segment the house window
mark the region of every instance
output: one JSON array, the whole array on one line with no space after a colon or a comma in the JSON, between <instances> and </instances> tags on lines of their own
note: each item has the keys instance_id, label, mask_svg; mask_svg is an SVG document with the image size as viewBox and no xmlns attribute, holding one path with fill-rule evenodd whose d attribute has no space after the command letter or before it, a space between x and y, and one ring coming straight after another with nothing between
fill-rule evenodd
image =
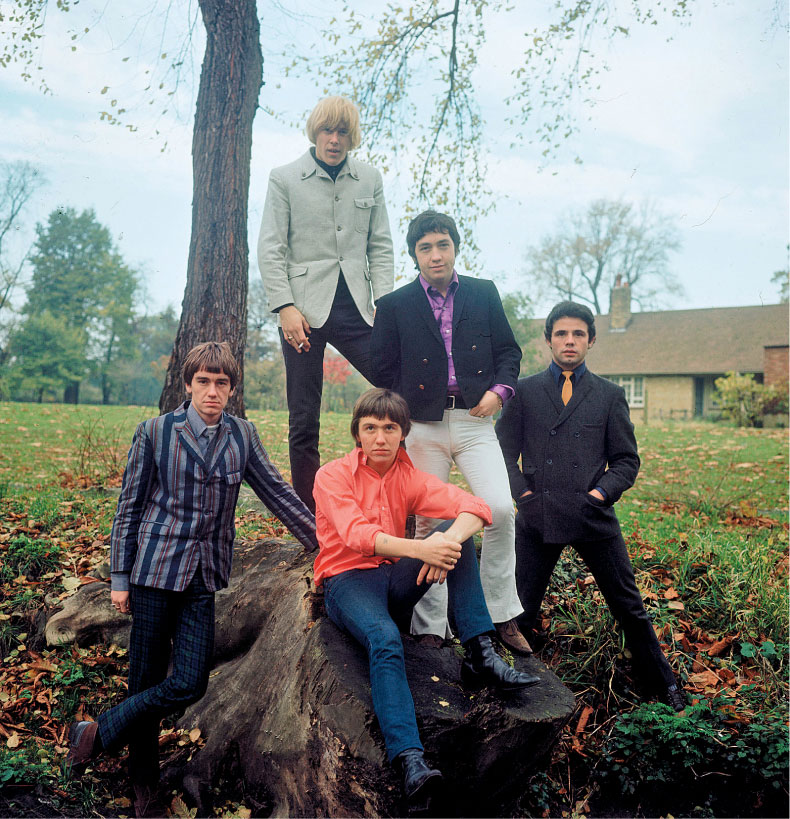
<instances>
[{"instance_id":1,"label":"house window","mask_svg":"<svg viewBox=\"0 0 790 819\"><path fill-rule=\"evenodd\" d=\"M609 380L623 387L629 406L635 408L644 408L644 376L608 376Z\"/></svg>"}]
</instances>

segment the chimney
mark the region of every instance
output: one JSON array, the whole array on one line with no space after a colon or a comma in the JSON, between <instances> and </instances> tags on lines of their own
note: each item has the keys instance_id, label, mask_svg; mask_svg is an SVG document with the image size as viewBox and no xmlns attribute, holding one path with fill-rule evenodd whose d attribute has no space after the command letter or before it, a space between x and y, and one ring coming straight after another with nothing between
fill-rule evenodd
<instances>
[{"instance_id":1,"label":"chimney","mask_svg":"<svg viewBox=\"0 0 790 819\"><path fill-rule=\"evenodd\" d=\"M614 286L610 292L610 332L625 332L628 325L631 319L631 296L629 282L622 283L622 276L618 273Z\"/></svg>"}]
</instances>

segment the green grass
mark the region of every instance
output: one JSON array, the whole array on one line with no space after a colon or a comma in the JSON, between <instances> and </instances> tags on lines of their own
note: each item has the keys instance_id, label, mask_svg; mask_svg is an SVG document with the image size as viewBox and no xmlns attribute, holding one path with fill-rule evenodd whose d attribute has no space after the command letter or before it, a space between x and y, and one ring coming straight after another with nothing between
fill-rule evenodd
<instances>
[{"instance_id":1,"label":"green grass","mask_svg":"<svg viewBox=\"0 0 790 819\"><path fill-rule=\"evenodd\" d=\"M778 728L787 713L788 454L786 430L747 430L712 424L670 423L636 428L643 465L635 487L624 495L617 508L641 592L672 663L686 680L705 670L720 679L711 689L692 689L701 706L682 727L691 742L705 742L707 720L714 720L722 748L750 762L771 757L772 770L786 762ZM44 592L64 594L57 563L65 576L88 571L107 559L115 497L103 487L116 486L136 424L157 412L152 408L0 404L0 645L10 669L26 659L24 640ZM543 606L549 639L540 656L593 712L585 732L575 735L572 724L565 730L550 766L526 786L518 815L538 815L545 810L571 813L595 792L595 767L628 751L629 737L641 738L652 724L658 757L659 738L673 735L674 716L656 706L642 705L629 676L629 654L587 569L571 550L564 551ZM84 656L61 651L45 654L58 665L57 686L62 693L52 710L65 723L95 686L103 690L103 698L119 696L119 684ZM249 412L275 465L289 479L286 411ZM28 768L28 781L61 783L52 772L49 747L39 742L0 756L0 777L22 763ZM323 414L320 445L323 461L343 455L351 448L348 414ZM253 538L272 531L262 517L243 502L238 512L238 535ZM719 787L718 773L705 771L703 762L692 778L701 787ZM715 657L706 653L712 640L728 639L728 648ZM616 778L627 790L639 780L620 769ZM41 720L31 713L25 724L33 731ZM585 756L576 756L573 743L582 741ZM34 582L30 586L13 582L22 575ZM463 478L454 470L450 479L463 486ZM92 797L87 791L81 797L89 808Z\"/></svg>"}]
</instances>

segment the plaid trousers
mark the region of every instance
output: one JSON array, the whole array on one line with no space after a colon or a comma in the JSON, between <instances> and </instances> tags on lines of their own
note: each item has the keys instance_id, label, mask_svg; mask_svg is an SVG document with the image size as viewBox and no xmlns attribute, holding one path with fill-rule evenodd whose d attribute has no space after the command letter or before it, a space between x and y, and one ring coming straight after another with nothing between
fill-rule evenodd
<instances>
[{"instance_id":1,"label":"plaid trousers","mask_svg":"<svg viewBox=\"0 0 790 819\"><path fill-rule=\"evenodd\" d=\"M100 715L97 722L103 748L111 752L128 743L130 778L133 783L155 785L159 779L158 740L160 719L200 699L207 687L214 640L214 593L205 589L199 565L195 575L185 591L178 592L136 585L130 586L130 600L133 620L130 638L128 696L123 702ZM167 675L172 649L172 672Z\"/></svg>"}]
</instances>

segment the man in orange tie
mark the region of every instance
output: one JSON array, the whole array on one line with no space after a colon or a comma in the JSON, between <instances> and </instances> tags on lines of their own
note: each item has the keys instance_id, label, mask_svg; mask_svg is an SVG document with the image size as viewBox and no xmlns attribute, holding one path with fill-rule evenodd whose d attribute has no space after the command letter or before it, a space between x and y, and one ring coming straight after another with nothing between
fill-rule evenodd
<instances>
[{"instance_id":1,"label":"man in orange tie","mask_svg":"<svg viewBox=\"0 0 790 819\"><path fill-rule=\"evenodd\" d=\"M596 332L593 314L586 306L568 301L557 304L546 319L544 333L553 360L544 372L519 380L515 394L505 407L496 427L518 511L516 519L516 583L524 611L517 623L531 642L540 606L554 568L565 545L571 544L585 561L613 615L623 629L633 658L634 669L649 690L681 712L686 699L659 645L637 586L613 505L635 481L640 463L633 429L623 388L588 371L584 360L594 344Z\"/></svg>"}]
</instances>

